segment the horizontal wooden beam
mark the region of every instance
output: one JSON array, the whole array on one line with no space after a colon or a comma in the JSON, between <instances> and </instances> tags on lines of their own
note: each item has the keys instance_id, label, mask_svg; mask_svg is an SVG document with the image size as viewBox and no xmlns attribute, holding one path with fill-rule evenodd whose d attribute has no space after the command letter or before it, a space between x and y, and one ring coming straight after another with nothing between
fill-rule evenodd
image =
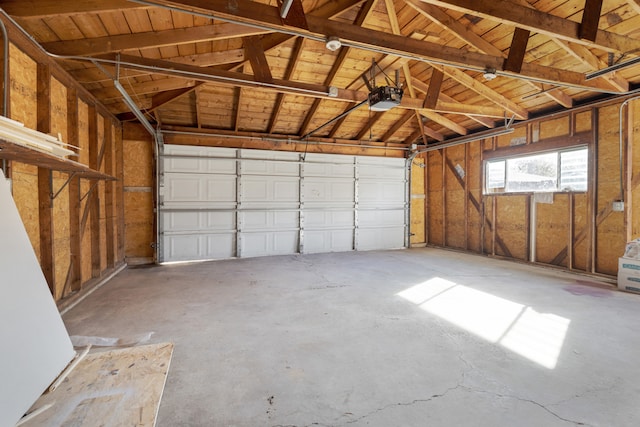
<instances>
[{"instance_id":1,"label":"horizontal wooden beam","mask_svg":"<svg viewBox=\"0 0 640 427\"><path fill-rule=\"evenodd\" d=\"M81 56L102 54L112 52L118 52L156 47L170 46L205 41L213 41L264 34L271 32L233 23L216 23L212 25L200 26L159 31L152 31L140 33L115 35L111 36L52 42L41 44L45 50L58 55Z\"/></svg>"},{"instance_id":2,"label":"horizontal wooden beam","mask_svg":"<svg viewBox=\"0 0 640 427\"><path fill-rule=\"evenodd\" d=\"M18 16L22 18L41 18L53 16L66 16L89 13L97 13L126 10L127 9L140 9L149 7L126 0L95 0L73 1L47 0L3 0L1 6L4 11L13 16Z\"/></svg>"}]
</instances>

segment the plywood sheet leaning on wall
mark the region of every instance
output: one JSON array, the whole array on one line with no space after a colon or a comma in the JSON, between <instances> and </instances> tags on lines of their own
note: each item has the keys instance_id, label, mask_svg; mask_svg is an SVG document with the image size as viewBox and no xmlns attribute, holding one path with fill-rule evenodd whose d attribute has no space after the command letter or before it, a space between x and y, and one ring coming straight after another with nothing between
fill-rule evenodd
<instances>
[{"instance_id":1,"label":"plywood sheet leaning on wall","mask_svg":"<svg viewBox=\"0 0 640 427\"><path fill-rule=\"evenodd\" d=\"M428 175L427 184L428 228L428 232L429 244L438 245L444 245L443 220L443 191L444 187L443 176L443 154L442 150L427 152L427 171Z\"/></svg>"},{"instance_id":2,"label":"plywood sheet leaning on wall","mask_svg":"<svg viewBox=\"0 0 640 427\"><path fill-rule=\"evenodd\" d=\"M466 193L465 146L461 145L445 149L445 214L445 246L463 249L466 247L466 201Z\"/></svg>"},{"instance_id":3,"label":"plywood sheet leaning on wall","mask_svg":"<svg viewBox=\"0 0 640 427\"><path fill-rule=\"evenodd\" d=\"M595 266L596 272L611 275L617 275L618 259L624 252L626 240L626 231L624 221L624 212L612 212L612 203L621 197L620 190L619 143L618 120L619 105L612 105L598 109L597 173L596 232L596 255Z\"/></svg>"}]
</instances>

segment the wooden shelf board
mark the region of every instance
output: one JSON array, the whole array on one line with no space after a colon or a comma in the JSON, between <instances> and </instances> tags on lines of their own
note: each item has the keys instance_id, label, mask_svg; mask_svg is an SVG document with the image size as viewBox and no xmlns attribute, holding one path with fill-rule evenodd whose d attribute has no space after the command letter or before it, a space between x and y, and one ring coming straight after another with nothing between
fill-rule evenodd
<instances>
[{"instance_id":1,"label":"wooden shelf board","mask_svg":"<svg viewBox=\"0 0 640 427\"><path fill-rule=\"evenodd\" d=\"M92 169L78 162L29 148L4 140L0 140L0 159L13 160L53 170L69 173L73 173L82 178L88 179L111 180L116 180L116 178L107 174Z\"/></svg>"}]
</instances>

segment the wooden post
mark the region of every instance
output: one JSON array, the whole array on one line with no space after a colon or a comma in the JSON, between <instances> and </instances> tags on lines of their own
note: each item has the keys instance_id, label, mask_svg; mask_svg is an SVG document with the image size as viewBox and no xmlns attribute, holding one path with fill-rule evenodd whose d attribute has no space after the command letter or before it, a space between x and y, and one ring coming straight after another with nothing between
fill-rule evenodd
<instances>
[{"instance_id":1,"label":"wooden post","mask_svg":"<svg viewBox=\"0 0 640 427\"><path fill-rule=\"evenodd\" d=\"M40 264L45 278L54 297L56 296L54 269L53 228L53 206L51 182L51 170L38 167L38 185L40 250ZM51 130L51 107L50 90L51 74L48 65L38 64L37 69L37 130L44 133L49 133Z\"/></svg>"},{"instance_id":2,"label":"wooden post","mask_svg":"<svg viewBox=\"0 0 640 427\"><path fill-rule=\"evenodd\" d=\"M81 262L82 258L81 247L80 212L80 179L74 176L69 183L69 209L70 243L70 271L68 275L69 279L69 285L71 292L81 290ZM75 146L79 146L78 111L78 98L76 89L67 88L67 133L68 143Z\"/></svg>"},{"instance_id":3,"label":"wooden post","mask_svg":"<svg viewBox=\"0 0 640 427\"><path fill-rule=\"evenodd\" d=\"M115 152L116 159L115 172L117 180L116 183L116 197L117 233L117 262L124 260L124 170L123 127L119 124L116 129Z\"/></svg>"},{"instance_id":4,"label":"wooden post","mask_svg":"<svg viewBox=\"0 0 640 427\"><path fill-rule=\"evenodd\" d=\"M100 237L99 202L98 180L91 180L91 192L88 198L90 222L91 257L92 273L92 277L99 277L101 272L100 269ZM97 112L95 106L89 105L88 112L89 156L89 167L95 170L99 170L99 150L97 126Z\"/></svg>"},{"instance_id":5,"label":"wooden post","mask_svg":"<svg viewBox=\"0 0 640 427\"><path fill-rule=\"evenodd\" d=\"M106 249L106 267L110 269L115 266L114 215L114 185L113 181L105 181L105 209L106 225L105 229ZM105 139L104 144L104 161L105 165L104 172L109 175L113 175L113 126L110 120L105 119L103 122Z\"/></svg>"}]
</instances>

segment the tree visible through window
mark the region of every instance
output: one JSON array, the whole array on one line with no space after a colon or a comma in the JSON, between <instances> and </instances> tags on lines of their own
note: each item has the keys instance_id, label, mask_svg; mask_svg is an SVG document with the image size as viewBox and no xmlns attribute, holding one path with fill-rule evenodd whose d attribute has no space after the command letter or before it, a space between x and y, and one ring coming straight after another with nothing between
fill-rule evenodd
<instances>
[{"instance_id":1,"label":"tree visible through window","mask_svg":"<svg viewBox=\"0 0 640 427\"><path fill-rule=\"evenodd\" d=\"M588 187L587 173L588 169L588 151L586 147L577 149L557 151L540 154L488 161L485 165L485 193L532 192L581 191L586 191Z\"/></svg>"}]
</instances>

